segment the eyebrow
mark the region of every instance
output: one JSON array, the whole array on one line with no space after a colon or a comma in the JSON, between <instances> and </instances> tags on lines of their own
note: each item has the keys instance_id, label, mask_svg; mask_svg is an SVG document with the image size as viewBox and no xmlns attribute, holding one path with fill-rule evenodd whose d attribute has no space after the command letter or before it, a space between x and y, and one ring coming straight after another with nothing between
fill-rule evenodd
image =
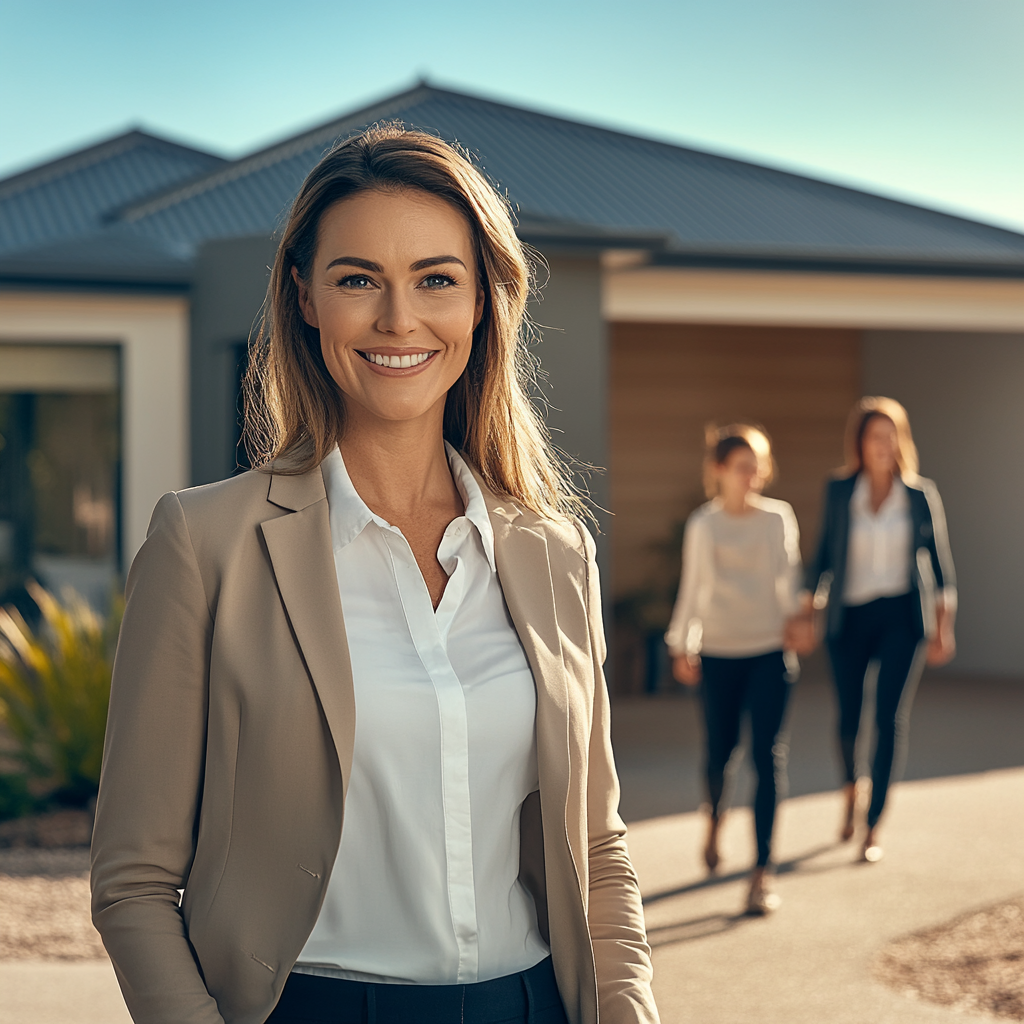
<instances>
[{"instance_id":1,"label":"eyebrow","mask_svg":"<svg viewBox=\"0 0 1024 1024\"><path fill-rule=\"evenodd\" d=\"M382 273L383 269L380 264L357 257L343 256L333 260L327 265L327 269L340 265L357 267L371 272ZM465 268L463 261L454 255L440 255L422 259L415 262L409 267L413 271L417 271L440 265L451 264L457 264Z\"/></svg>"}]
</instances>

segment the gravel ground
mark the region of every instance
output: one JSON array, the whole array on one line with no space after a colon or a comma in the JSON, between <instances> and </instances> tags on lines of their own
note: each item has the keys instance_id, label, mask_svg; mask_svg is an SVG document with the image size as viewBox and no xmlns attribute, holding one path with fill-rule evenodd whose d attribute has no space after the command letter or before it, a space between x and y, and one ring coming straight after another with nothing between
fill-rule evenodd
<instances>
[{"instance_id":1,"label":"gravel ground","mask_svg":"<svg viewBox=\"0 0 1024 1024\"><path fill-rule=\"evenodd\" d=\"M86 848L56 849L23 848L0 851L0 960L93 960L105 957L105 952L90 919L89 871L89 854Z\"/></svg>"},{"instance_id":2,"label":"gravel ground","mask_svg":"<svg viewBox=\"0 0 1024 1024\"><path fill-rule=\"evenodd\" d=\"M944 925L904 937L887 946L875 961L874 972L878 979L908 995L963 1011L986 1012L1015 1021L1024 1021L1024 895L966 914Z\"/></svg>"}]
</instances>

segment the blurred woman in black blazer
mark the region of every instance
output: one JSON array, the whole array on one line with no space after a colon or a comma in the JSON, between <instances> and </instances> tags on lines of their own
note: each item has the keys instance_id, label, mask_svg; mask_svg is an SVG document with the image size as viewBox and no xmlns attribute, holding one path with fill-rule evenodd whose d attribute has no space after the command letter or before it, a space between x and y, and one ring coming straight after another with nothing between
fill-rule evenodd
<instances>
[{"instance_id":1,"label":"blurred woman in black blazer","mask_svg":"<svg viewBox=\"0 0 1024 1024\"><path fill-rule=\"evenodd\" d=\"M924 664L943 665L954 656L955 579L942 503L933 482L918 475L918 456L905 409L893 399L865 396L851 410L846 433L846 464L838 477L828 482L817 555L808 567L802 615L791 623L792 646L807 648L814 608L825 609L825 635L839 702L839 744L845 777L845 814L841 837L845 841L853 837L856 802L854 751L860 721L865 675L872 660L878 663L875 716L877 731L871 776L872 788L861 858L873 862L882 858L877 832L895 762L905 736L911 701Z\"/></svg>"}]
</instances>

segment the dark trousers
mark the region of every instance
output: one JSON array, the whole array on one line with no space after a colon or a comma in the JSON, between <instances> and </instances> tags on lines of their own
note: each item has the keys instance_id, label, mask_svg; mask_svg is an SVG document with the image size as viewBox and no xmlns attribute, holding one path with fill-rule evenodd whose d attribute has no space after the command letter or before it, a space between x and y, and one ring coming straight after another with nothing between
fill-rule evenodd
<instances>
[{"instance_id":1,"label":"dark trousers","mask_svg":"<svg viewBox=\"0 0 1024 1024\"><path fill-rule=\"evenodd\" d=\"M867 821L869 827L876 826L884 807L889 785L904 754L910 707L923 664L921 636L914 613L914 594L880 598L866 604L845 607L841 634L828 644L839 707L838 732L840 753L847 783L854 783L856 776L854 753L861 716L865 676L870 662L878 661L875 707L876 733L872 770L872 792Z\"/></svg>"},{"instance_id":2,"label":"dark trousers","mask_svg":"<svg viewBox=\"0 0 1024 1024\"><path fill-rule=\"evenodd\" d=\"M568 1024L558 991L550 957L526 971L489 981L463 985L376 984L292 973L287 980L281 998L266 1024Z\"/></svg>"},{"instance_id":3,"label":"dark trousers","mask_svg":"<svg viewBox=\"0 0 1024 1024\"><path fill-rule=\"evenodd\" d=\"M725 767L739 742L741 719L745 708L750 714L752 741L752 758L758 779L754 807L758 867L767 865L770 859L771 841L777 803L786 794L786 747L780 736L790 688L782 650L763 655L734 658L702 656L702 692L707 744L707 786L712 815L718 817L724 788Z\"/></svg>"}]
</instances>

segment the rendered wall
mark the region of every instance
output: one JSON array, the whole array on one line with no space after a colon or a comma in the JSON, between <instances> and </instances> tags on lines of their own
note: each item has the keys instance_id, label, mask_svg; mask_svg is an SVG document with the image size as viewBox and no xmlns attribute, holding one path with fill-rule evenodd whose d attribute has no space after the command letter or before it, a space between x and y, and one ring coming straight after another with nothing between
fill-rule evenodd
<instances>
[{"instance_id":1,"label":"rendered wall","mask_svg":"<svg viewBox=\"0 0 1024 1024\"><path fill-rule=\"evenodd\" d=\"M920 454L922 473L936 481L945 505L959 588L958 654L949 671L1024 676L1024 630L1021 625L1024 536L1020 518L1024 507L1024 476L1021 451L1024 432L1024 334L876 331L864 334L864 379L865 393L890 395L907 407Z\"/></svg>"},{"instance_id":2,"label":"rendered wall","mask_svg":"<svg viewBox=\"0 0 1024 1024\"><path fill-rule=\"evenodd\" d=\"M246 342L262 308L275 247L271 239L262 236L210 242L199 252L194 272L191 311L191 475L193 484L202 484L230 476L236 469L235 444L238 412L236 395L239 347Z\"/></svg>"},{"instance_id":3,"label":"rendered wall","mask_svg":"<svg viewBox=\"0 0 1024 1024\"><path fill-rule=\"evenodd\" d=\"M529 307L542 339L535 349L545 376L541 391L549 406L545 415L555 444L573 458L602 470L585 479L593 501L603 509L609 508L608 435L608 331L601 314L601 268L598 260L549 256L550 274L541 292L542 298ZM610 517L600 514L602 535L598 536L598 551L607 596L610 577L607 563Z\"/></svg>"}]
</instances>

